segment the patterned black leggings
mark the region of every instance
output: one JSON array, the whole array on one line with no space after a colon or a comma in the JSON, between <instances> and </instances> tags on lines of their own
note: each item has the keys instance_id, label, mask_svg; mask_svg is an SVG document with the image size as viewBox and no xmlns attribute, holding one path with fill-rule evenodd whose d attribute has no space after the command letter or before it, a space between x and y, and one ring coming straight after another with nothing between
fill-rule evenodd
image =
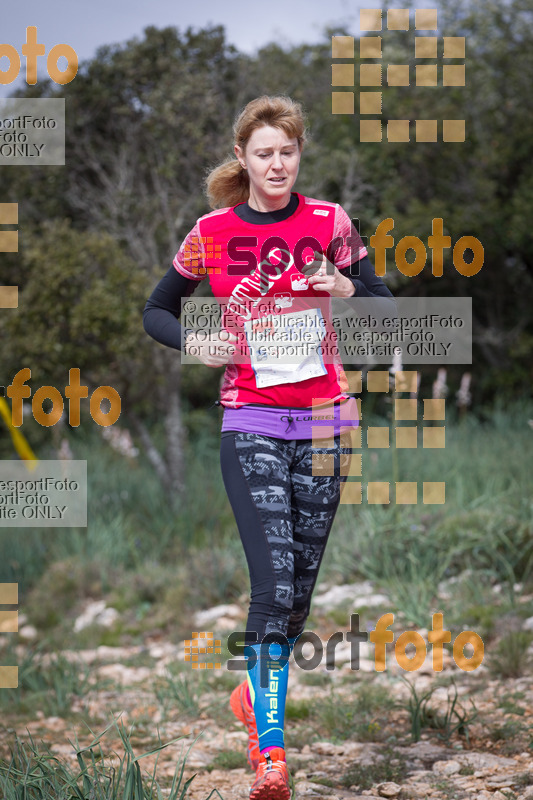
<instances>
[{"instance_id":1,"label":"patterned black leggings","mask_svg":"<svg viewBox=\"0 0 533 800\"><path fill-rule=\"evenodd\" d=\"M235 516L250 571L251 599L246 631L258 633L257 641L246 635L245 644L260 642L265 634L276 632L291 638L303 632L310 608L311 598L330 531L340 499L341 478L339 465L349 459L349 436L341 435L323 443L332 447L313 448L311 440L283 440L258 434L229 431L221 435L221 467L226 490Z\"/></svg>"}]
</instances>

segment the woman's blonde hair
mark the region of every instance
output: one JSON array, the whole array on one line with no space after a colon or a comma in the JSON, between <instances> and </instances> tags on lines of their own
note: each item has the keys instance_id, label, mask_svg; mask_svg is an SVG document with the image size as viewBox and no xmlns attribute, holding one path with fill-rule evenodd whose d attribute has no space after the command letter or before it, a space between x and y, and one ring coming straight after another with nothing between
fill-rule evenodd
<instances>
[{"instance_id":1,"label":"woman's blonde hair","mask_svg":"<svg viewBox=\"0 0 533 800\"><path fill-rule=\"evenodd\" d=\"M306 140L306 125L303 111L300 104L285 96L270 96L264 95L249 102L235 120L233 128L234 144L239 146L244 150L254 130L264 126L279 128L290 138L297 138L300 152ZM249 178L247 172L235 157L230 157L210 172L206 179L206 191L210 206L214 208L233 206L246 201L249 196Z\"/></svg>"}]
</instances>

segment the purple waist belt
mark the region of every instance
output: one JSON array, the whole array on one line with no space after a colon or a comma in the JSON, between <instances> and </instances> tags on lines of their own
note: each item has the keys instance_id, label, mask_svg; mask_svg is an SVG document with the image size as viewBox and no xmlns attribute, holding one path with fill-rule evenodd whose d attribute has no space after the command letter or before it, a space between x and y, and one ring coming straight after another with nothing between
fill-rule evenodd
<instances>
[{"instance_id":1,"label":"purple waist belt","mask_svg":"<svg viewBox=\"0 0 533 800\"><path fill-rule=\"evenodd\" d=\"M249 404L236 409L225 407L221 432L230 431L249 432L286 440L299 439L326 438L343 433L359 426L359 415L355 398L351 397L346 400L327 406L308 408L294 408Z\"/></svg>"}]
</instances>

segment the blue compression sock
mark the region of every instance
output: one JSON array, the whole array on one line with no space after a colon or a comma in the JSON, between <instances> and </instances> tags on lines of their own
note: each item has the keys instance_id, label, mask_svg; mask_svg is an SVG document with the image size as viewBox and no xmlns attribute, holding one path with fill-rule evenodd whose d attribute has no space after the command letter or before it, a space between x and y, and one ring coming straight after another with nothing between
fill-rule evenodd
<instances>
[{"instance_id":1,"label":"blue compression sock","mask_svg":"<svg viewBox=\"0 0 533 800\"><path fill-rule=\"evenodd\" d=\"M289 667L289 656L296 638L289 639L290 650L277 643L273 643L269 646L258 644L245 646L245 659L253 664L247 671L247 678L250 696L256 720L259 742L259 747L261 752L272 747L279 747L284 748L284 719Z\"/></svg>"}]
</instances>

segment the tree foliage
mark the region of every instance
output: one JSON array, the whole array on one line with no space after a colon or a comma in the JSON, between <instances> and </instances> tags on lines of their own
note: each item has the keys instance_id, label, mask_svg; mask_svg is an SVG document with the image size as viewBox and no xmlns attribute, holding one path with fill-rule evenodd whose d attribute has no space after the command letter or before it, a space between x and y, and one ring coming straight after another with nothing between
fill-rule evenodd
<instances>
[{"instance_id":1,"label":"tree foliage","mask_svg":"<svg viewBox=\"0 0 533 800\"><path fill-rule=\"evenodd\" d=\"M475 235L485 247L485 264L473 279L459 276L447 251L443 278L431 277L429 264L417 278L405 279L390 264L389 280L397 295L471 295L474 309L474 382L479 399L490 400L496 392L528 392L533 378L533 243L529 214L533 199L532 109L527 99L533 79L533 13L527 1L456 0L439 6L439 35L466 37L466 87L414 87L414 30L386 33L383 62L410 64L410 87L383 87L383 126L390 119L466 119L467 140L463 143L359 143L359 116L331 115L331 34L354 34L348 29L326 30L322 44L287 47L271 44L252 57L241 54L228 44L221 26L184 30L147 28L142 38L101 49L60 92L67 99L66 167L0 168L4 201L19 202L22 250L18 256L2 256L2 283L19 283L21 300L17 312L4 311L0 317L2 375L30 362L42 378L61 386L69 366L79 366L96 385L106 373L121 392L124 405L156 460L148 425L165 418L168 462L159 464L160 473L172 472L174 489L179 488L183 464L169 453L182 450L183 430L179 411L181 400L202 406L217 398L220 373L200 366L181 372L178 355L147 340L140 321L144 299L169 265L185 233L208 208L201 189L205 172L232 151L231 126L236 113L252 98L264 93L287 94L302 102L309 116L311 137L304 153L297 189L304 193L340 202L351 216L361 219L361 233L371 236L380 220L392 216L396 243L405 234L428 238L433 217L441 217L453 243L464 235ZM45 80L25 92L32 96L53 96L58 90ZM199 293L209 293L206 281Z\"/></svg>"}]
</instances>

